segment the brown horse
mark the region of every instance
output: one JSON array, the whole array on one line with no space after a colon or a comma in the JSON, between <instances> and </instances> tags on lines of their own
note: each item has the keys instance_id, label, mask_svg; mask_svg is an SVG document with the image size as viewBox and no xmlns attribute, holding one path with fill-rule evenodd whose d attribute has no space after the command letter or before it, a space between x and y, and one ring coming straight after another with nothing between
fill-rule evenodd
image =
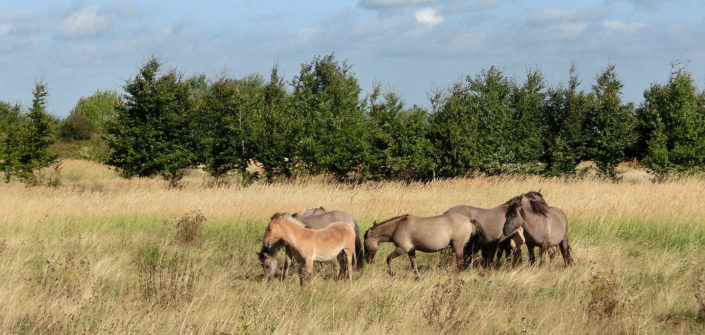
<instances>
[{"instance_id":1,"label":"brown horse","mask_svg":"<svg viewBox=\"0 0 705 335\"><path fill-rule=\"evenodd\" d=\"M353 227L356 234L355 250L356 254L356 262L353 267L359 271L364 267L363 250L360 240L359 226L354 218L345 212L339 211L328 211L317 215L311 216L299 216L295 214L292 216L305 224L308 228L318 229L323 228L334 222L343 222ZM285 260L282 275L282 279L287 278L289 273L292 255L289 249L286 245L280 243L270 248L264 248L257 254L260 261L266 277L270 279L274 278L277 274L278 268L277 253L282 245L285 249Z\"/></svg>"},{"instance_id":2,"label":"brown horse","mask_svg":"<svg viewBox=\"0 0 705 335\"><path fill-rule=\"evenodd\" d=\"M339 259L340 263L340 278L346 273L348 278L352 282L352 268L355 255L355 230L345 222L336 222L320 229L309 229L299 220L286 213L276 213L271 218L263 237L263 248L270 249L282 240L287 246L297 261L304 266L307 278L311 277L314 261L329 261L337 258L342 251L345 255L345 262ZM303 283L303 274L300 267L301 282Z\"/></svg>"},{"instance_id":3,"label":"brown horse","mask_svg":"<svg viewBox=\"0 0 705 335\"><path fill-rule=\"evenodd\" d=\"M524 229L524 235L529 253L529 259L532 264L535 262L534 249L537 245L540 249L540 264L544 264L546 254L551 246L558 246L565 262L566 266L571 265L572 261L571 254L571 249L568 237L568 221L564 212L559 208L549 206L539 192L529 192L515 197L508 201L509 205L505 215L506 218L503 230L504 235L511 235L520 227Z\"/></svg>"},{"instance_id":4,"label":"brown horse","mask_svg":"<svg viewBox=\"0 0 705 335\"><path fill-rule=\"evenodd\" d=\"M500 246L500 242L506 237L502 234L502 230L505 220L505 216L508 205L509 204L505 203L493 208L482 208L465 205L460 205L449 208L444 214L454 213L462 215L477 221L477 226L480 232L467 246L466 255L472 255L473 263L477 260L477 252L482 251L483 260L484 266L489 266L494 263L495 267L499 265L500 253L495 262L495 257ZM520 236L512 236L512 240L521 240Z\"/></svg>"},{"instance_id":5,"label":"brown horse","mask_svg":"<svg viewBox=\"0 0 705 335\"><path fill-rule=\"evenodd\" d=\"M372 262L378 249L380 242L391 242L395 244L396 248L386 259L389 274L394 275L391 266L391 261L400 255L408 254L414 274L419 279L418 267L415 255L416 250L424 252L436 252L450 246L456 254L458 272L464 269L464 248L466 244L477 232L475 225L465 216L451 213L432 217L419 217L408 215L398 216L379 223L373 223L373 227L367 230L364 236L365 254L367 262Z\"/></svg>"}]
</instances>

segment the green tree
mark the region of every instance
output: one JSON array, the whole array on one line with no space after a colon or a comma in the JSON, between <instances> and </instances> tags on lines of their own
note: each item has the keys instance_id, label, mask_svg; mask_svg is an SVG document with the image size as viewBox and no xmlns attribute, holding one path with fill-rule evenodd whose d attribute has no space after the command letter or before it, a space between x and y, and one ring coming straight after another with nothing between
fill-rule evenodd
<instances>
[{"instance_id":1,"label":"green tree","mask_svg":"<svg viewBox=\"0 0 705 335\"><path fill-rule=\"evenodd\" d=\"M32 106L29 111L27 122L20 123L19 108L14 108L8 115L13 121L8 124L8 132L4 140L2 169L5 173L6 181L10 180L11 176L17 176L30 185L38 184L39 180L36 174L39 170L52 164L57 157L49 152L48 148L54 141L52 118L46 112L46 99L48 95L46 84L42 81L37 81L34 88Z\"/></svg>"},{"instance_id":2,"label":"green tree","mask_svg":"<svg viewBox=\"0 0 705 335\"><path fill-rule=\"evenodd\" d=\"M672 170L683 171L705 167L705 93L698 91L690 74L680 69L671 74L668 83L663 85L657 84L652 85L644 94L644 101L636 112L637 151L645 164L659 174Z\"/></svg>"},{"instance_id":3,"label":"green tree","mask_svg":"<svg viewBox=\"0 0 705 335\"><path fill-rule=\"evenodd\" d=\"M625 159L625 152L634 142L632 119L633 104L623 104L620 97L623 85L616 75L615 65L609 65L597 78L597 83L593 86L594 106L589 109L584 128L588 137L588 150L591 157L596 163L601 172L613 179L616 179L616 166Z\"/></svg>"},{"instance_id":4,"label":"green tree","mask_svg":"<svg viewBox=\"0 0 705 335\"><path fill-rule=\"evenodd\" d=\"M427 112L415 106L409 109L405 109L399 97L391 92L385 94L382 102L378 101L381 91L380 87L376 86L368 98L368 110L370 141L370 151L365 165L367 178L379 180L385 179L415 180L432 178L435 165L432 145L428 137L429 127Z\"/></svg>"},{"instance_id":5,"label":"green tree","mask_svg":"<svg viewBox=\"0 0 705 335\"><path fill-rule=\"evenodd\" d=\"M297 121L295 132L296 151L295 164L311 173L330 173L341 179L347 178L349 173L360 172L367 150L368 141L366 137L364 115L359 96L361 90L356 79L350 70L350 66L346 62L338 63L332 54L324 57L315 57L311 63L302 65L300 72L293 80L292 115Z\"/></svg>"},{"instance_id":6,"label":"green tree","mask_svg":"<svg viewBox=\"0 0 705 335\"><path fill-rule=\"evenodd\" d=\"M570 175L575 172L575 168L580 161L590 157L586 152L586 142L585 131L582 127L588 110L592 105L592 95L577 90L580 83L574 65L570 68L569 81L567 87L559 87L555 89L549 89L544 113L546 125L544 135L544 160L547 164L546 172L550 175Z\"/></svg>"},{"instance_id":7,"label":"green tree","mask_svg":"<svg viewBox=\"0 0 705 335\"><path fill-rule=\"evenodd\" d=\"M252 159L261 164L267 180L271 181L277 176L281 175L288 178L293 175L293 168L292 163L295 157L296 147L292 139L296 138L296 116L289 107L290 98L286 91L285 83L278 73L278 67L274 66L271 72L269 81L261 90L261 105L253 110L250 128L250 134Z\"/></svg>"},{"instance_id":8,"label":"green tree","mask_svg":"<svg viewBox=\"0 0 705 335\"><path fill-rule=\"evenodd\" d=\"M70 112L69 116L61 125L61 136L66 139L82 140L89 139L95 134L104 134L105 126L106 122L115 118L116 114L116 110L122 102L118 92L112 90L102 91L97 89L94 94L88 97L82 97Z\"/></svg>"},{"instance_id":9,"label":"green tree","mask_svg":"<svg viewBox=\"0 0 705 335\"><path fill-rule=\"evenodd\" d=\"M236 170L245 176L249 159L246 142L247 136L243 114L248 111L244 105L243 92L244 88L242 84L232 78L223 77L212 84L204 97L203 106L206 117L209 121L211 130L207 135L206 156L206 170L219 179L229 171Z\"/></svg>"},{"instance_id":10,"label":"green tree","mask_svg":"<svg viewBox=\"0 0 705 335\"><path fill-rule=\"evenodd\" d=\"M118 107L115 119L107 123L107 137L110 153L106 163L117 168L124 177L162 175L172 186L176 186L183 175L183 169L193 166L197 159L192 151L193 145L189 127L188 110L192 108L189 87L182 81L182 76L173 70L161 75L159 60L153 57L142 66L135 77L128 81L124 87L126 94L124 98L125 104Z\"/></svg>"},{"instance_id":11,"label":"green tree","mask_svg":"<svg viewBox=\"0 0 705 335\"><path fill-rule=\"evenodd\" d=\"M478 171L490 174L496 174L504 172L515 172L518 163L517 140L524 134L520 132L516 133L517 123L515 118L518 114L514 109L514 94L517 89L516 84L494 66L474 77L467 76L464 82L455 83L447 92L437 92L432 99L433 113L430 118L431 128L430 137L437 153L437 175L441 177L451 177L463 175L470 171Z\"/></svg>"},{"instance_id":12,"label":"green tree","mask_svg":"<svg viewBox=\"0 0 705 335\"><path fill-rule=\"evenodd\" d=\"M541 173L546 166L540 163L544 152L544 139L542 135L546 132L547 125L545 115L544 115L547 97L544 79L539 69L528 70L526 76L526 80L522 86L514 86L514 91L512 99L512 108L514 113L513 120L513 125L514 129L512 130L513 150L516 156L516 166L515 171L523 173Z\"/></svg>"}]
</instances>

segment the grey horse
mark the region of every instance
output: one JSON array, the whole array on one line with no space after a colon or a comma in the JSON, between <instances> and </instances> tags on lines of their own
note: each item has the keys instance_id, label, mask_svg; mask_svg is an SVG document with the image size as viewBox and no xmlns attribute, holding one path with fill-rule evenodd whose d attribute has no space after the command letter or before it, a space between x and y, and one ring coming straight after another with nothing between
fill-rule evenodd
<instances>
[{"instance_id":1,"label":"grey horse","mask_svg":"<svg viewBox=\"0 0 705 335\"><path fill-rule=\"evenodd\" d=\"M549 206L539 192L529 192L515 197L509 200L505 216L505 223L503 227L503 232L505 236L513 234L519 227L523 228L529 255L529 259L532 264L535 262L534 249L537 245L540 249L540 264L544 264L546 255L551 247L558 246L567 267L572 264L571 250L568 233L568 221L566 215L560 208Z\"/></svg>"}]
</instances>

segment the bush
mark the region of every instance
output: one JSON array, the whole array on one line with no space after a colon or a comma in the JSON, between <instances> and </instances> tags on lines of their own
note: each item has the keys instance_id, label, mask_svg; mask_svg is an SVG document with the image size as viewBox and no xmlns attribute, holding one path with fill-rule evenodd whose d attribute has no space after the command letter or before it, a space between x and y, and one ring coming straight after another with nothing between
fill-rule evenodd
<instances>
[{"instance_id":1,"label":"bush","mask_svg":"<svg viewBox=\"0 0 705 335\"><path fill-rule=\"evenodd\" d=\"M178 244L188 244L197 246L201 244L203 233L203 223L206 219L204 215L196 209L195 211L189 212L183 215L177 222L175 227L176 231L175 238Z\"/></svg>"},{"instance_id":2,"label":"bush","mask_svg":"<svg viewBox=\"0 0 705 335\"><path fill-rule=\"evenodd\" d=\"M96 126L95 122L83 114L76 113L71 115L65 120L61 126L61 137L70 140L85 140L90 139L96 130Z\"/></svg>"}]
</instances>

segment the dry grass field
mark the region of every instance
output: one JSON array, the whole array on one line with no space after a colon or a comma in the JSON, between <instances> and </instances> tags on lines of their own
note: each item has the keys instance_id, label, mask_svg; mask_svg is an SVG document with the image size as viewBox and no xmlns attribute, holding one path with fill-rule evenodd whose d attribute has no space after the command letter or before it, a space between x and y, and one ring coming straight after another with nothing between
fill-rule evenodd
<instances>
[{"instance_id":1,"label":"dry grass field","mask_svg":"<svg viewBox=\"0 0 705 335\"><path fill-rule=\"evenodd\" d=\"M85 161L66 160L61 167L60 186L28 188L18 183L0 184L0 333L177 334L419 333L556 334L581 333L704 333L705 325L705 179L690 177L654 184L637 171L626 171L623 183L612 183L590 178L572 180L536 178L472 178L409 184L390 182L343 185L316 178L281 184L215 187L203 173L189 172L182 189L170 189L159 179L121 179L104 166ZM356 217L365 231L376 220L400 214L435 215L459 203L491 208L522 192L540 189L549 204L563 208L571 221L570 234L576 265L566 269L561 261L542 267L488 270L481 277L475 269L457 274L453 264L436 254L419 254L421 280L415 281L406 256L394 260L396 276L389 278L382 263L393 247L383 244L375 262L354 275L353 284L335 280L332 266L322 265L311 283L300 287L297 277L265 282L256 255L268 217L275 211L299 212L317 206L346 211ZM195 228L201 221L195 210L203 215L202 230Z\"/></svg>"}]
</instances>

